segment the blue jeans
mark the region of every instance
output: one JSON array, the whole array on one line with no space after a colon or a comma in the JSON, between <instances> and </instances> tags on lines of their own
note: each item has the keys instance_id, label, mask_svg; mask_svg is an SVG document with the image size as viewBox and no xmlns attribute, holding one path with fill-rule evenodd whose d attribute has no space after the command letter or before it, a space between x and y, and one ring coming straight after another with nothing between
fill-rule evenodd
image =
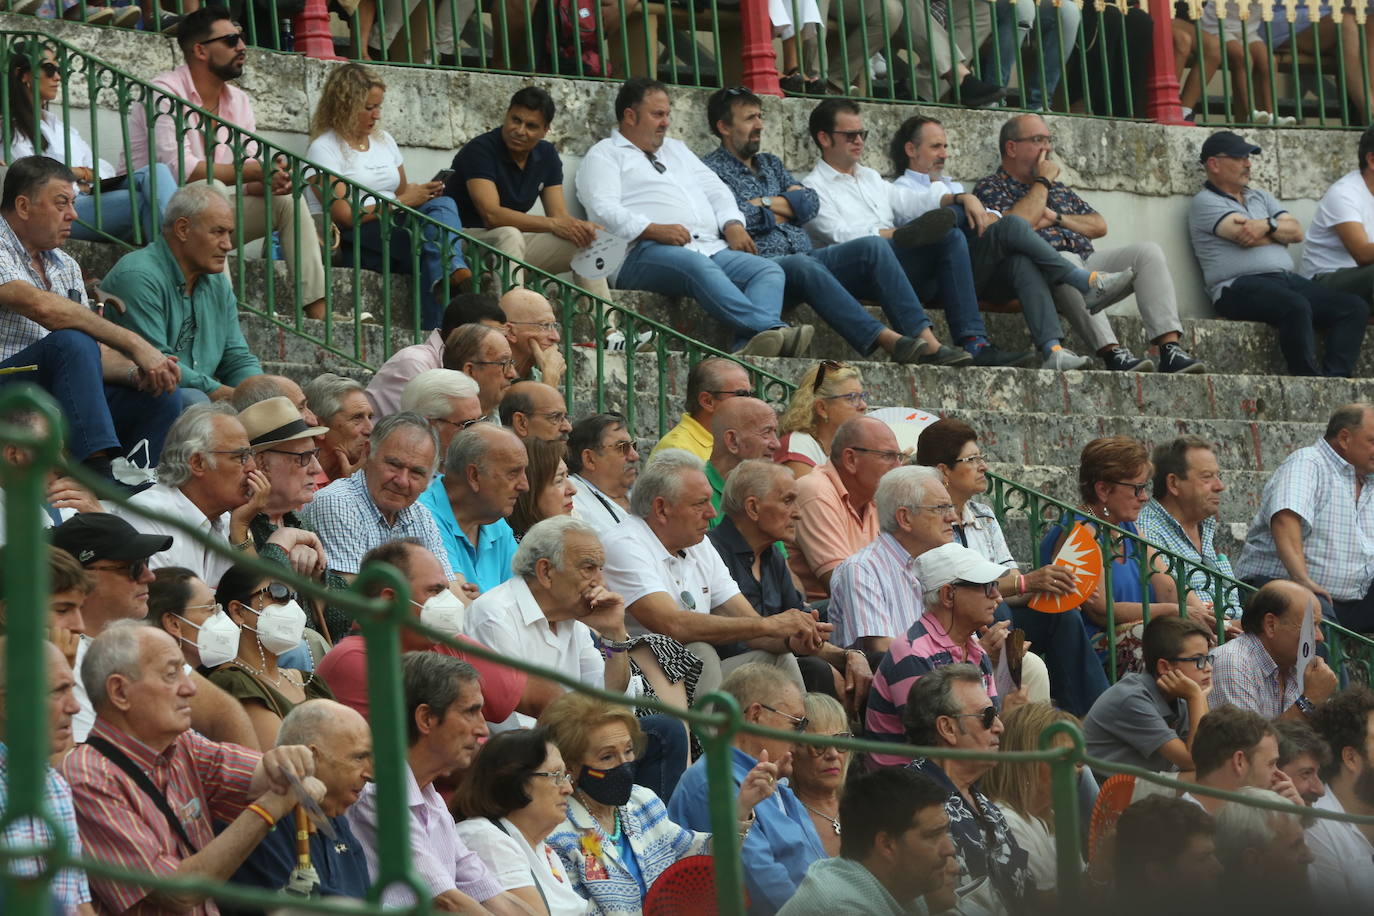
<instances>
[{"instance_id":1,"label":"blue jeans","mask_svg":"<svg viewBox=\"0 0 1374 916\"><path fill-rule=\"evenodd\" d=\"M804 301L858 352L865 355L872 351L884 326L870 315L858 301L859 297L876 300L880 303L894 330L908 336L915 336L932 324L887 240L871 236L801 254L790 255L774 259L783 269L786 279L785 304L790 305Z\"/></svg>"},{"instance_id":2,"label":"blue jeans","mask_svg":"<svg viewBox=\"0 0 1374 916\"><path fill-rule=\"evenodd\" d=\"M953 341L958 344L969 338L987 338L987 332L979 310L967 241L963 232L957 226L949 231L941 242L914 248L899 248L889 243L906 273L911 285L922 301L931 302L938 299L943 305Z\"/></svg>"},{"instance_id":3,"label":"blue jeans","mask_svg":"<svg viewBox=\"0 0 1374 916\"><path fill-rule=\"evenodd\" d=\"M178 389L181 395L183 411L193 406L209 403L210 399L208 393L200 389L183 386Z\"/></svg>"},{"instance_id":4,"label":"blue jeans","mask_svg":"<svg viewBox=\"0 0 1374 916\"><path fill-rule=\"evenodd\" d=\"M1034 650L1043 657L1049 674L1052 696L1059 706L1081 718L1086 714L1100 694L1109 687L1103 666L1092 646L1083 622L1081 611L1075 610L1055 614L1043 613L1023 606L1011 608L1013 626L1024 631Z\"/></svg>"},{"instance_id":5,"label":"blue jeans","mask_svg":"<svg viewBox=\"0 0 1374 916\"><path fill-rule=\"evenodd\" d=\"M420 274L421 327L439 327L447 302L441 283L436 292L436 283L454 272L467 266L461 250L461 241L456 233L462 230L456 204L452 198L440 195L415 209L454 231L441 240L434 237L433 227L427 226L422 229L419 260ZM363 223L357 234L361 250L357 266L373 271L384 271L387 266L395 273L411 274L413 261L413 238L405 213L393 209L389 245L389 266L383 259L382 221L378 219ZM352 258L354 229L340 226L341 238L340 248L346 258Z\"/></svg>"},{"instance_id":6,"label":"blue jeans","mask_svg":"<svg viewBox=\"0 0 1374 916\"><path fill-rule=\"evenodd\" d=\"M81 462L102 450L117 450L120 455L127 454L142 440L147 440L150 463L157 462L166 432L181 411L180 392L154 396L135 389L103 383L100 350L95 339L80 331L65 329L52 332L0 363L0 367L37 365L37 371L0 375L0 385L18 382L33 382L49 392L57 402L67 422L67 447L74 458Z\"/></svg>"},{"instance_id":7,"label":"blue jeans","mask_svg":"<svg viewBox=\"0 0 1374 916\"><path fill-rule=\"evenodd\" d=\"M682 721L668 715L657 714L641 717L637 720L647 739L645 749L636 766L635 783L651 789L661 798L669 798L686 769L689 739L686 727Z\"/></svg>"},{"instance_id":8,"label":"blue jeans","mask_svg":"<svg viewBox=\"0 0 1374 916\"><path fill-rule=\"evenodd\" d=\"M615 280L615 288L645 290L670 296L694 298L709 316L728 327L733 333L732 349L743 347L757 333L784 325L781 316L785 279L784 270L774 260L726 249L708 257L684 247L642 240L631 248Z\"/></svg>"},{"instance_id":9,"label":"blue jeans","mask_svg":"<svg viewBox=\"0 0 1374 916\"><path fill-rule=\"evenodd\" d=\"M1017 59L1027 39L1034 33L1036 19L1039 24L1039 50L1036 60L1043 61L1044 75L1043 86L1037 68L1023 69L1020 75L1024 107L1035 110L1045 107L1046 99L1054 97L1062 72L1063 62L1076 43L1079 19L1077 8L1070 4L1056 8L1052 3L1036 3L1028 17L1024 7L1030 5L1026 0L1016 3L999 0L994 7L997 32L996 48L992 42L987 43L981 55L982 79L1005 86L1013 76Z\"/></svg>"},{"instance_id":10,"label":"blue jeans","mask_svg":"<svg viewBox=\"0 0 1374 916\"><path fill-rule=\"evenodd\" d=\"M147 244L154 238L157 231L153 214L156 213L158 227L170 199L177 189L176 181L168 168L160 162L133 172L124 188L103 192L100 196L99 233L83 224L96 225L96 197L91 194L80 194L75 203L79 222L72 224L72 238L95 241L104 240L105 235L128 241L134 241L135 209L142 229L142 241Z\"/></svg>"}]
</instances>

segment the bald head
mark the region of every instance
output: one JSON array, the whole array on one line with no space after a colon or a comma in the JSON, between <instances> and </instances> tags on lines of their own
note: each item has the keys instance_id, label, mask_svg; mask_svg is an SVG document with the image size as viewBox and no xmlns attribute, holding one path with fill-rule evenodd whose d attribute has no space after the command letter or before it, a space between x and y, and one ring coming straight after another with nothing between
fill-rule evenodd
<instances>
[{"instance_id":1,"label":"bald head","mask_svg":"<svg viewBox=\"0 0 1374 916\"><path fill-rule=\"evenodd\" d=\"M278 733L277 746L298 745L309 747L315 759L316 768L315 776L324 783L327 791L320 805L330 817L341 815L356 801L367 781L372 778L370 728L363 716L353 709L328 699L313 699L296 706L283 720Z\"/></svg>"},{"instance_id":2,"label":"bald head","mask_svg":"<svg viewBox=\"0 0 1374 916\"><path fill-rule=\"evenodd\" d=\"M514 288L502 296L499 307L505 312L509 325L509 338L518 376L527 377L538 362L535 358L536 353L556 347L561 339L559 326L552 306L544 296L532 290L521 288Z\"/></svg>"},{"instance_id":3,"label":"bald head","mask_svg":"<svg viewBox=\"0 0 1374 916\"><path fill-rule=\"evenodd\" d=\"M566 441L572 429L563 395L555 388L542 382L524 381L513 384L502 397L499 409L500 422L523 440L532 438L547 441Z\"/></svg>"},{"instance_id":4,"label":"bald head","mask_svg":"<svg viewBox=\"0 0 1374 916\"><path fill-rule=\"evenodd\" d=\"M725 474L741 461L759 458L771 459L779 444L777 432L778 425L775 410L760 399L748 397L732 397L722 401L711 418L711 430L713 437L712 463L720 473Z\"/></svg>"}]
</instances>

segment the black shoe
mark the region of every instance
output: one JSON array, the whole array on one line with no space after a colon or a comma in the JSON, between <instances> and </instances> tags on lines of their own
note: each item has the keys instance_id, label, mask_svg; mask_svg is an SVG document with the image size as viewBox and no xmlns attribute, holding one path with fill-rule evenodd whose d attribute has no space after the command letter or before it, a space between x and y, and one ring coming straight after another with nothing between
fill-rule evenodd
<instances>
[{"instance_id":1,"label":"black shoe","mask_svg":"<svg viewBox=\"0 0 1374 916\"><path fill-rule=\"evenodd\" d=\"M807 82L800 72L795 70L779 78L779 83L781 91L786 95L799 95L805 92Z\"/></svg>"},{"instance_id":2,"label":"black shoe","mask_svg":"<svg viewBox=\"0 0 1374 916\"><path fill-rule=\"evenodd\" d=\"M905 365L913 365L918 364L920 356L926 350L926 343L923 339L906 336L902 336L895 344L890 354L891 360L895 363Z\"/></svg>"},{"instance_id":3,"label":"black shoe","mask_svg":"<svg viewBox=\"0 0 1374 916\"><path fill-rule=\"evenodd\" d=\"M1005 351L989 343L978 350L973 354L972 361L973 365L984 367L1029 367L1036 363L1036 354L1032 351L1021 351L1017 352Z\"/></svg>"},{"instance_id":4,"label":"black shoe","mask_svg":"<svg viewBox=\"0 0 1374 916\"><path fill-rule=\"evenodd\" d=\"M972 362L972 357L964 349L941 344L932 350L929 343L925 341L918 341L922 344L923 350L917 361L921 365L952 366L967 365Z\"/></svg>"},{"instance_id":5,"label":"black shoe","mask_svg":"<svg viewBox=\"0 0 1374 916\"><path fill-rule=\"evenodd\" d=\"M892 238L893 244L900 248L916 248L936 243L942 240L954 226L956 218L952 208L940 207L925 213L894 231Z\"/></svg>"},{"instance_id":6,"label":"black shoe","mask_svg":"<svg viewBox=\"0 0 1374 916\"><path fill-rule=\"evenodd\" d=\"M1153 372L1155 368L1154 362L1146 358L1136 358L1129 350L1117 344L1103 358L1106 368L1113 371Z\"/></svg>"},{"instance_id":7,"label":"black shoe","mask_svg":"<svg viewBox=\"0 0 1374 916\"><path fill-rule=\"evenodd\" d=\"M1190 357L1182 347L1176 342L1160 344L1160 371L1166 373L1198 374L1206 372L1206 365L1201 361Z\"/></svg>"},{"instance_id":8,"label":"black shoe","mask_svg":"<svg viewBox=\"0 0 1374 916\"><path fill-rule=\"evenodd\" d=\"M989 106L1003 99L1007 93L1007 89L981 80L970 73L964 78L959 87L959 100L962 105L968 108L981 108Z\"/></svg>"}]
</instances>

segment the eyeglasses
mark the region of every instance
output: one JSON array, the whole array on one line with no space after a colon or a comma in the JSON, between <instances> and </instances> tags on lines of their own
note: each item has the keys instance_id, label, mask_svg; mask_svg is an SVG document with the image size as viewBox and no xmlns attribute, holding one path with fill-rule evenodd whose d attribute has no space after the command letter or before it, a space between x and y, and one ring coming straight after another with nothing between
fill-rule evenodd
<instances>
[{"instance_id":1,"label":"eyeglasses","mask_svg":"<svg viewBox=\"0 0 1374 916\"><path fill-rule=\"evenodd\" d=\"M827 372L833 373L848 366L844 362L827 359L821 361L819 365L812 389L813 393L818 393L822 386L825 376Z\"/></svg>"},{"instance_id":2,"label":"eyeglasses","mask_svg":"<svg viewBox=\"0 0 1374 916\"><path fill-rule=\"evenodd\" d=\"M303 452L294 452L280 449L270 448L266 448L261 451L289 456L295 459L296 463L302 468L308 467L311 462L316 459L322 449L317 447Z\"/></svg>"},{"instance_id":3,"label":"eyeglasses","mask_svg":"<svg viewBox=\"0 0 1374 916\"><path fill-rule=\"evenodd\" d=\"M470 360L468 364L482 366L499 366L503 371L509 368L514 368L516 362L512 357L507 359L496 361Z\"/></svg>"},{"instance_id":4,"label":"eyeglasses","mask_svg":"<svg viewBox=\"0 0 1374 916\"><path fill-rule=\"evenodd\" d=\"M665 164L657 159L655 154L651 152L645 151L645 155L657 173L662 174L666 173L666 164Z\"/></svg>"},{"instance_id":5,"label":"eyeglasses","mask_svg":"<svg viewBox=\"0 0 1374 916\"><path fill-rule=\"evenodd\" d=\"M990 729L998 717L998 711L995 706L989 705L981 711L977 713L967 714L958 714L951 716L954 718L973 718L980 719L980 723L985 730Z\"/></svg>"},{"instance_id":6,"label":"eyeglasses","mask_svg":"<svg viewBox=\"0 0 1374 916\"><path fill-rule=\"evenodd\" d=\"M985 467L989 465L990 461L989 457L980 453L956 459L952 462L956 464L965 463L976 464Z\"/></svg>"},{"instance_id":7,"label":"eyeglasses","mask_svg":"<svg viewBox=\"0 0 1374 916\"><path fill-rule=\"evenodd\" d=\"M866 448L864 447L850 446L851 450L858 452L871 454L879 456L884 461L895 463L900 462L902 458L902 452L898 451Z\"/></svg>"},{"instance_id":8,"label":"eyeglasses","mask_svg":"<svg viewBox=\"0 0 1374 916\"><path fill-rule=\"evenodd\" d=\"M791 722L793 731L801 733L806 731L810 723L808 718L804 716L800 717L794 716L770 706L766 704L760 704L761 707L767 710L785 718Z\"/></svg>"},{"instance_id":9,"label":"eyeglasses","mask_svg":"<svg viewBox=\"0 0 1374 916\"><path fill-rule=\"evenodd\" d=\"M843 131L828 131L833 136L841 136L845 138L847 142L852 143L866 139L869 134L867 129Z\"/></svg>"},{"instance_id":10,"label":"eyeglasses","mask_svg":"<svg viewBox=\"0 0 1374 916\"><path fill-rule=\"evenodd\" d=\"M148 570L148 558L143 558L125 563L108 566L92 566L84 567L89 570L114 572L126 575L130 581L137 581Z\"/></svg>"},{"instance_id":11,"label":"eyeglasses","mask_svg":"<svg viewBox=\"0 0 1374 916\"><path fill-rule=\"evenodd\" d=\"M55 78L59 77L61 72L59 67L55 62L45 62L40 63L40 68L44 76L51 78Z\"/></svg>"},{"instance_id":12,"label":"eyeglasses","mask_svg":"<svg viewBox=\"0 0 1374 916\"><path fill-rule=\"evenodd\" d=\"M753 95L752 91L748 88L743 86L736 86L723 89L723 95L726 97L749 96Z\"/></svg>"},{"instance_id":13,"label":"eyeglasses","mask_svg":"<svg viewBox=\"0 0 1374 916\"><path fill-rule=\"evenodd\" d=\"M245 603L251 604L254 598L261 594L265 594L276 603L280 603L296 599L297 595L285 584L273 582L250 593L245 597Z\"/></svg>"},{"instance_id":14,"label":"eyeglasses","mask_svg":"<svg viewBox=\"0 0 1374 916\"><path fill-rule=\"evenodd\" d=\"M1191 662L1195 664L1198 670L1203 670L1214 665L1215 659L1215 654L1206 654L1183 657L1171 657L1167 660L1177 663L1184 663Z\"/></svg>"},{"instance_id":15,"label":"eyeglasses","mask_svg":"<svg viewBox=\"0 0 1374 916\"><path fill-rule=\"evenodd\" d=\"M1027 137L1017 138L1013 141L1018 143L1023 142L1028 142L1040 145L1047 145L1051 143L1051 136L1042 134Z\"/></svg>"},{"instance_id":16,"label":"eyeglasses","mask_svg":"<svg viewBox=\"0 0 1374 916\"><path fill-rule=\"evenodd\" d=\"M628 456L630 452L634 450L635 446L632 440L626 439L600 446L602 450L614 450L619 452L624 456Z\"/></svg>"},{"instance_id":17,"label":"eyeglasses","mask_svg":"<svg viewBox=\"0 0 1374 916\"><path fill-rule=\"evenodd\" d=\"M818 399L828 400L844 399L852 405L867 401L867 391L859 391L827 396L822 396Z\"/></svg>"},{"instance_id":18,"label":"eyeglasses","mask_svg":"<svg viewBox=\"0 0 1374 916\"><path fill-rule=\"evenodd\" d=\"M565 411L554 411L531 411L535 416L539 416L544 418L556 425L560 425L569 420L569 414Z\"/></svg>"},{"instance_id":19,"label":"eyeglasses","mask_svg":"<svg viewBox=\"0 0 1374 916\"><path fill-rule=\"evenodd\" d=\"M247 465L254 458L254 450L250 447L232 450L210 450L208 454L230 456L237 460L238 464L242 467Z\"/></svg>"},{"instance_id":20,"label":"eyeglasses","mask_svg":"<svg viewBox=\"0 0 1374 916\"><path fill-rule=\"evenodd\" d=\"M431 418L431 423L440 423L453 426L460 432L468 428L473 425L483 421L483 417L480 416L459 422L452 421L445 418Z\"/></svg>"},{"instance_id":21,"label":"eyeglasses","mask_svg":"<svg viewBox=\"0 0 1374 916\"><path fill-rule=\"evenodd\" d=\"M849 749L827 744L808 744L804 746L811 757L822 757L826 752L832 748L843 754L849 753ZM843 732L829 735L828 737L841 740L851 739L855 736L851 733Z\"/></svg>"},{"instance_id":22,"label":"eyeglasses","mask_svg":"<svg viewBox=\"0 0 1374 916\"><path fill-rule=\"evenodd\" d=\"M707 390L708 393L718 398L727 397L754 397L754 391L747 389L736 389L732 390Z\"/></svg>"},{"instance_id":23,"label":"eyeglasses","mask_svg":"<svg viewBox=\"0 0 1374 916\"><path fill-rule=\"evenodd\" d=\"M561 325L557 322L510 321L509 324L514 325L530 326L547 333L556 332L561 329Z\"/></svg>"},{"instance_id":24,"label":"eyeglasses","mask_svg":"<svg viewBox=\"0 0 1374 916\"><path fill-rule=\"evenodd\" d=\"M1153 484L1151 480L1140 484L1118 481L1103 481L1110 484L1130 488L1134 497L1138 499L1143 495L1148 496L1152 494Z\"/></svg>"},{"instance_id":25,"label":"eyeglasses","mask_svg":"<svg viewBox=\"0 0 1374 916\"><path fill-rule=\"evenodd\" d=\"M969 588L982 590L987 598L993 598L998 596L998 586L996 580L988 583L975 583L964 581L956 581L950 584L957 588Z\"/></svg>"},{"instance_id":26,"label":"eyeglasses","mask_svg":"<svg viewBox=\"0 0 1374 916\"><path fill-rule=\"evenodd\" d=\"M220 43L230 48L239 47L237 46L246 44L244 34L240 32L236 32L207 39L197 44L206 45Z\"/></svg>"},{"instance_id":27,"label":"eyeglasses","mask_svg":"<svg viewBox=\"0 0 1374 916\"><path fill-rule=\"evenodd\" d=\"M953 512L956 507L950 503L944 504L936 504L932 505L916 504L911 508L929 510L941 516L943 516Z\"/></svg>"},{"instance_id":28,"label":"eyeglasses","mask_svg":"<svg viewBox=\"0 0 1374 916\"><path fill-rule=\"evenodd\" d=\"M565 770L560 771L536 771L530 774L533 776L547 778L556 786L570 784L572 780L572 774Z\"/></svg>"}]
</instances>

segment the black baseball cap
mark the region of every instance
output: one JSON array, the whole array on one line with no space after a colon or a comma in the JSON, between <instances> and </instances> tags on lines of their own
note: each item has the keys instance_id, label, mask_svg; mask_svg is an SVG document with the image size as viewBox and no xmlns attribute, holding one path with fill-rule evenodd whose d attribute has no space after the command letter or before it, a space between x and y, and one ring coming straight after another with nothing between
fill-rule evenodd
<instances>
[{"instance_id":1,"label":"black baseball cap","mask_svg":"<svg viewBox=\"0 0 1374 916\"><path fill-rule=\"evenodd\" d=\"M1225 130L1214 133L1206 139L1202 145L1200 153L1200 161L1204 163L1210 158L1216 156L1225 156L1239 158L1255 155L1261 153L1261 148L1232 131Z\"/></svg>"},{"instance_id":2,"label":"black baseball cap","mask_svg":"<svg viewBox=\"0 0 1374 916\"><path fill-rule=\"evenodd\" d=\"M75 557L83 566L100 559L123 561L142 560L171 547L173 540L170 536L141 534L124 519L108 513L79 513L52 529L52 543Z\"/></svg>"}]
</instances>

